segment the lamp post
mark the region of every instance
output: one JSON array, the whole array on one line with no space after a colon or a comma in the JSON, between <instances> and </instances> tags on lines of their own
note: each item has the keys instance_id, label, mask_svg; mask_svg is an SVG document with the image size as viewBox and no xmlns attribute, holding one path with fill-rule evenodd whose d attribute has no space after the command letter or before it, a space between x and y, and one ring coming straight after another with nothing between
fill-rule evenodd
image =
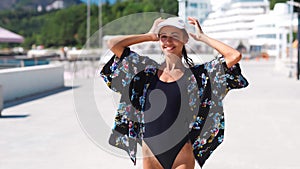
<instances>
[{"instance_id":1,"label":"lamp post","mask_svg":"<svg viewBox=\"0 0 300 169\"><path fill-rule=\"evenodd\" d=\"M98 29L99 39L99 48L102 48L102 0L99 0L98 9L99 24L99 31Z\"/></svg>"},{"instance_id":2,"label":"lamp post","mask_svg":"<svg viewBox=\"0 0 300 169\"><path fill-rule=\"evenodd\" d=\"M86 49L89 49L90 47L90 43L89 39L90 35L90 0L87 0L87 25L86 40Z\"/></svg>"},{"instance_id":3,"label":"lamp post","mask_svg":"<svg viewBox=\"0 0 300 169\"><path fill-rule=\"evenodd\" d=\"M299 80L300 76L299 78L300 72L300 43L299 45L300 39L300 4L299 2L295 2L292 0L293 1L288 1L287 3L293 6L293 11L296 12L297 12L298 22L298 28L297 35L298 43L297 52L298 50L297 54L298 52L297 57L297 72L296 77L297 75L297 80Z\"/></svg>"},{"instance_id":4,"label":"lamp post","mask_svg":"<svg viewBox=\"0 0 300 169\"><path fill-rule=\"evenodd\" d=\"M292 78L293 76L293 72L292 74L293 70L293 26L294 12L293 5L291 5L292 4L294 4L294 0L289 1L292 3L290 4L289 9L289 11L291 15L291 23L289 33L289 48L290 64L290 68L289 77Z\"/></svg>"},{"instance_id":5,"label":"lamp post","mask_svg":"<svg viewBox=\"0 0 300 169\"><path fill-rule=\"evenodd\" d=\"M300 76L299 78L300 70L300 43L299 45L300 39L300 3L296 2L294 2L294 11L297 12L298 20L298 30L297 35L298 43L297 47L298 51L297 64L297 78L299 81Z\"/></svg>"},{"instance_id":6,"label":"lamp post","mask_svg":"<svg viewBox=\"0 0 300 169\"><path fill-rule=\"evenodd\" d=\"M300 39L300 7L299 9L300 5L298 8L298 10L299 10L297 15L298 17L298 32L297 32L298 46L297 44L298 48L297 46L298 51L297 66L297 80L299 80L300 76L299 78L300 70L300 47L299 43Z\"/></svg>"},{"instance_id":7,"label":"lamp post","mask_svg":"<svg viewBox=\"0 0 300 169\"><path fill-rule=\"evenodd\" d=\"M187 1L185 0L178 0L178 16L184 19L186 19L186 8L187 6L186 5Z\"/></svg>"}]
</instances>

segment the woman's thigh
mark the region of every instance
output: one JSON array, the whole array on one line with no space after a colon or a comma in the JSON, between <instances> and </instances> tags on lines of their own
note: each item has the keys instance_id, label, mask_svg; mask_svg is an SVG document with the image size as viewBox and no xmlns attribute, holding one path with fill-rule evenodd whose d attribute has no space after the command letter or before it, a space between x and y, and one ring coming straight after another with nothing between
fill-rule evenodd
<instances>
[{"instance_id":1,"label":"woman's thigh","mask_svg":"<svg viewBox=\"0 0 300 169\"><path fill-rule=\"evenodd\" d=\"M195 166L195 160L191 143L189 140L183 147L178 154L174 162L172 169L193 169Z\"/></svg>"},{"instance_id":2,"label":"woman's thigh","mask_svg":"<svg viewBox=\"0 0 300 169\"><path fill-rule=\"evenodd\" d=\"M173 164L172 169L191 169L195 167L195 161L192 146L190 142L190 141L185 144L177 155L177 156ZM142 150L143 154L143 169L163 169L163 168L157 159L153 154L151 151L151 149L143 142Z\"/></svg>"},{"instance_id":3,"label":"woman's thigh","mask_svg":"<svg viewBox=\"0 0 300 169\"><path fill-rule=\"evenodd\" d=\"M151 150L144 141L142 144L143 161L143 169L163 169L163 168L157 159L153 154Z\"/></svg>"}]
</instances>

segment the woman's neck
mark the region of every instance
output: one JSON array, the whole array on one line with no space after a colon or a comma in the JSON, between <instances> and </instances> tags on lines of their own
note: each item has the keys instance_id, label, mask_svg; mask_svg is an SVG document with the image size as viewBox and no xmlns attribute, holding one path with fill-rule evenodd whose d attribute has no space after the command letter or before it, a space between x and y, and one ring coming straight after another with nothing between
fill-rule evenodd
<instances>
[{"instance_id":1,"label":"woman's neck","mask_svg":"<svg viewBox=\"0 0 300 169\"><path fill-rule=\"evenodd\" d=\"M182 77L185 71L185 68L183 64L182 63L181 58L177 57L177 59L171 59L167 57L166 58L166 62L161 65L160 70L158 70L158 76L161 81L168 82L172 82L176 81Z\"/></svg>"},{"instance_id":2,"label":"woman's neck","mask_svg":"<svg viewBox=\"0 0 300 169\"><path fill-rule=\"evenodd\" d=\"M170 71L174 71L175 69L179 70L177 69L183 70L184 68L184 66L182 62L181 57L175 56L171 56L173 57L166 57L166 60L164 66L163 64L164 70Z\"/></svg>"}]
</instances>

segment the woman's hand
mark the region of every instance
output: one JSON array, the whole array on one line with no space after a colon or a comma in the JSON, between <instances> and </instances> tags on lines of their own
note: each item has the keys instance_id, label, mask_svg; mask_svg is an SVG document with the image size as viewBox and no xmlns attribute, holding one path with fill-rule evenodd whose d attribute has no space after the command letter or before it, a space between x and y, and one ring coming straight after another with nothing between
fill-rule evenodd
<instances>
[{"instance_id":1,"label":"woman's hand","mask_svg":"<svg viewBox=\"0 0 300 169\"><path fill-rule=\"evenodd\" d=\"M203 39L205 36L199 23L197 19L192 17L188 17L189 24L194 25L195 29L195 33L193 34L194 33L189 33L192 38L198 41L203 41Z\"/></svg>"},{"instance_id":2,"label":"woman's hand","mask_svg":"<svg viewBox=\"0 0 300 169\"><path fill-rule=\"evenodd\" d=\"M158 18L154 21L152 26L148 33L149 34L151 34L151 36L153 39L153 41L158 41L159 40L158 36L155 32L156 29L159 23L160 23L165 20L161 18L161 17L159 18Z\"/></svg>"},{"instance_id":3,"label":"woman's hand","mask_svg":"<svg viewBox=\"0 0 300 169\"><path fill-rule=\"evenodd\" d=\"M204 34L200 25L197 19L190 17L188 17L188 19L189 23L195 26L195 33L190 33L190 37L191 35L195 40L203 42L209 46L217 50L224 58L226 62L228 68L232 67L234 64L238 63L242 56L240 52L233 48L222 42L212 38Z\"/></svg>"},{"instance_id":4,"label":"woman's hand","mask_svg":"<svg viewBox=\"0 0 300 169\"><path fill-rule=\"evenodd\" d=\"M161 18L157 18L154 22L151 28L148 33L140 34L128 35L122 36L118 36L113 38L108 41L108 45L110 49L116 56L120 58L125 48L132 45L148 41L157 41L159 40L158 36L155 32L159 23L160 23L165 20Z\"/></svg>"}]
</instances>

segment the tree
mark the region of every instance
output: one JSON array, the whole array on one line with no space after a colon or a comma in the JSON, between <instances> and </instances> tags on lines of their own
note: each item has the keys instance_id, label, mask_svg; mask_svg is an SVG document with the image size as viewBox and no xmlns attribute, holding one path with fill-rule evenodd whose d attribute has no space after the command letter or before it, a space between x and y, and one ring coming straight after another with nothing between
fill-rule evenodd
<instances>
[{"instance_id":1,"label":"tree","mask_svg":"<svg viewBox=\"0 0 300 169\"><path fill-rule=\"evenodd\" d=\"M284 3L288 0L270 0L270 9L273 9L276 3L282 3L283 2Z\"/></svg>"},{"instance_id":2,"label":"tree","mask_svg":"<svg viewBox=\"0 0 300 169\"><path fill-rule=\"evenodd\" d=\"M85 4L80 4L69 7L65 9L48 12L44 12L40 13L35 11L22 10L24 9L5 11L0 11L0 26L20 34L25 37L25 42L21 45L28 49L34 44L39 45L43 45L47 47L76 46L81 47L86 43L86 12L87 8ZM148 12L161 12L161 8L165 13L169 13L176 16L178 12L178 5L176 0L118 0L113 4L109 4L108 0L102 5L102 25L106 25L109 23L114 22L113 27L108 25L106 29L103 30L103 33L112 35L117 34L123 34L142 33L148 30L151 26L154 19L160 16L167 17L169 15L156 13L151 17L143 15L140 16L142 17L130 16L130 14ZM98 8L95 4L91 6L91 35L99 30ZM115 22L118 18L126 16L131 20L133 19L136 22L119 23Z\"/></svg>"}]
</instances>

